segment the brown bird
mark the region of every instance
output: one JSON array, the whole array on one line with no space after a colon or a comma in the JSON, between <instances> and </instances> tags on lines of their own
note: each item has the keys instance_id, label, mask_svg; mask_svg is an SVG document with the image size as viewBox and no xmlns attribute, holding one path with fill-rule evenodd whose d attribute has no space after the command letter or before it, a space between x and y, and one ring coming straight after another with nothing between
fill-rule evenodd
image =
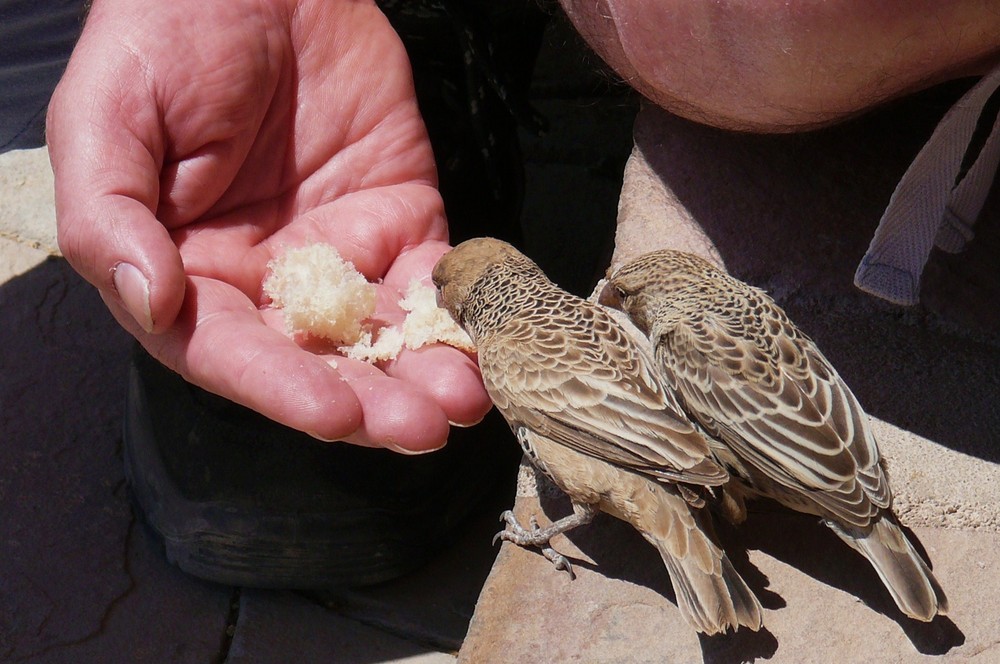
<instances>
[{"instance_id":1,"label":"brown bird","mask_svg":"<svg viewBox=\"0 0 1000 664\"><path fill-rule=\"evenodd\" d=\"M714 634L744 626L757 631L763 622L760 604L715 540L702 494L728 481L728 473L712 458L706 439L681 412L672 394L665 389L650 353L642 351L606 310L564 291L550 281L537 265L507 243L490 238L467 240L440 259L432 273L439 292L439 301L476 342L480 369L488 393L509 424L529 459L572 499L574 513L543 529L532 521L530 529L520 526L509 511L502 516L508 525L497 537L525 546L538 546L555 565L573 573L566 560L547 545L552 537L591 520L599 509L631 524L662 553L683 617L700 632Z\"/></svg>"},{"instance_id":2,"label":"brown bird","mask_svg":"<svg viewBox=\"0 0 1000 664\"><path fill-rule=\"evenodd\" d=\"M947 599L934 575L898 525L891 509L891 493L868 418L849 388L810 338L803 334L767 294L732 277L705 260L683 252L664 250L643 255L616 271L602 290L600 302L623 310L650 339L667 384L679 395L684 410L724 446L715 446L716 456L734 478L725 490L735 522L745 518L744 497L766 496L796 511L819 516L843 540L870 561L903 614L925 622L947 612Z\"/></svg>"}]
</instances>

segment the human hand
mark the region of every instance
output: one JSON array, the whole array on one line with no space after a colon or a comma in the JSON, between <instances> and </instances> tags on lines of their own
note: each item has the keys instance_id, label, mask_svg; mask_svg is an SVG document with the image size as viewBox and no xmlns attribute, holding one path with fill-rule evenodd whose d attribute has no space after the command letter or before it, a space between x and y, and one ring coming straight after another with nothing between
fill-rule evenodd
<instances>
[{"instance_id":1,"label":"human hand","mask_svg":"<svg viewBox=\"0 0 1000 664\"><path fill-rule=\"evenodd\" d=\"M443 446L450 422L470 425L490 408L475 362L455 348L436 346L405 352L383 367L337 357L335 370L322 356L302 350L284 331L280 319L260 312L266 263L286 247L327 241L380 288L380 312L389 317L412 278L427 278L438 257L447 250L447 229L430 146L418 111L405 49L374 3L333 0L233 0L223 3L183 0L152 4L138 0L98 0L50 106L47 133L55 179L60 248L73 267L98 288L112 314L151 354L195 384L319 438L417 452Z\"/></svg>"}]
</instances>

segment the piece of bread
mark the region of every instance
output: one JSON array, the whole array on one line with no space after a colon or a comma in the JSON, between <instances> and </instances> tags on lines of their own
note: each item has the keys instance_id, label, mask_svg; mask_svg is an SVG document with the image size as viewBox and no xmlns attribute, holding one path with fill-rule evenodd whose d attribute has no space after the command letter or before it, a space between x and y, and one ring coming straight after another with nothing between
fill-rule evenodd
<instances>
[{"instance_id":1,"label":"piece of bread","mask_svg":"<svg viewBox=\"0 0 1000 664\"><path fill-rule=\"evenodd\" d=\"M414 279L410 284L405 297L398 302L402 308L408 312L403 324L403 334L407 348L415 349L427 344L440 342L468 352L475 352L475 346L466 332L458 326L447 310L437 306L437 290Z\"/></svg>"},{"instance_id":2,"label":"piece of bread","mask_svg":"<svg viewBox=\"0 0 1000 664\"><path fill-rule=\"evenodd\" d=\"M314 244L289 250L268 264L269 274L264 283L264 290L275 307L282 309L288 331L327 340L347 357L374 363L395 358L404 348L415 349L433 343L444 343L468 352L474 352L475 348L467 334L456 324L447 311L437 306L435 289L416 280L412 281L399 305L407 314L401 327L377 327L370 319L375 312L376 290L349 262L342 259L334 247L326 244Z\"/></svg>"},{"instance_id":3,"label":"piece of bread","mask_svg":"<svg viewBox=\"0 0 1000 664\"><path fill-rule=\"evenodd\" d=\"M269 262L268 267L270 273L263 284L264 291L271 299L273 306L282 309L287 330L291 333L298 332L325 339L338 346L355 344L361 339L363 322L375 312L376 288L347 261L343 260L333 246L325 244L312 244L299 248L289 249L282 255Z\"/></svg>"}]
</instances>

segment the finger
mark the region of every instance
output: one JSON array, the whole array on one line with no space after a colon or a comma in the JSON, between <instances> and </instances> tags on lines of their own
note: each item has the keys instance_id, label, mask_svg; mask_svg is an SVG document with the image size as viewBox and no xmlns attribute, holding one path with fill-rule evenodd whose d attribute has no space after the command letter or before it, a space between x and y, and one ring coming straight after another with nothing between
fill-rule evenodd
<instances>
[{"instance_id":1,"label":"finger","mask_svg":"<svg viewBox=\"0 0 1000 664\"><path fill-rule=\"evenodd\" d=\"M360 426L356 433L346 438L349 442L370 446L385 447L404 454L417 454L438 450L446 444L449 431L449 423L446 415L430 395L406 381L377 374L369 374L347 379L361 404L364 415Z\"/></svg>"},{"instance_id":2,"label":"finger","mask_svg":"<svg viewBox=\"0 0 1000 664\"><path fill-rule=\"evenodd\" d=\"M414 351L405 349L396 360L385 367L388 374L408 381L430 394L444 411L453 424L464 426L474 424L483 418L492 405L483 385L477 363L465 353L454 348L440 344L428 346ZM426 242L400 255L385 277L384 285L405 293L414 279L428 284L430 273L440 257L451 248L446 242Z\"/></svg>"},{"instance_id":3,"label":"finger","mask_svg":"<svg viewBox=\"0 0 1000 664\"><path fill-rule=\"evenodd\" d=\"M368 362L328 353L320 354L351 385L362 406L363 418L359 430L344 439L351 443L373 447L385 447L404 454L418 454L436 450L445 445L449 431L448 416L427 392L407 381L388 376L378 368Z\"/></svg>"},{"instance_id":4,"label":"finger","mask_svg":"<svg viewBox=\"0 0 1000 664\"><path fill-rule=\"evenodd\" d=\"M459 426L469 426L480 421L493 405L484 387L479 369L475 361L459 350L439 343L414 350L405 350L394 360L384 366L387 375L407 382L429 396L446 415L449 422Z\"/></svg>"},{"instance_id":5,"label":"finger","mask_svg":"<svg viewBox=\"0 0 1000 664\"><path fill-rule=\"evenodd\" d=\"M404 350L395 361L387 364L385 368L387 374L407 381L419 387L434 398L453 424L466 426L474 424L483 418L492 405L483 385L477 363L465 353L449 346L438 344L415 350ZM386 274L384 285L405 293L414 279L428 284L429 277L434 265L443 254L451 249L446 242L431 241L422 244L400 255Z\"/></svg>"},{"instance_id":6,"label":"finger","mask_svg":"<svg viewBox=\"0 0 1000 664\"><path fill-rule=\"evenodd\" d=\"M260 301L260 289L267 261L281 255L290 248L316 243L329 243L371 281L382 279L400 256L427 242L442 243L448 238L440 196L432 187L413 183L350 194L297 216L288 217L274 205L252 206L193 226L176 229L173 234L189 273L236 283L250 298Z\"/></svg>"},{"instance_id":7,"label":"finger","mask_svg":"<svg viewBox=\"0 0 1000 664\"><path fill-rule=\"evenodd\" d=\"M217 394L255 410L274 420L324 440L339 440L355 434L362 425L363 409L354 389L324 358L301 349L289 337L266 325L253 304L236 289L223 283L195 277L188 281L186 299L174 328L161 335L138 335L141 342L155 357L177 371L187 380Z\"/></svg>"},{"instance_id":8,"label":"finger","mask_svg":"<svg viewBox=\"0 0 1000 664\"><path fill-rule=\"evenodd\" d=\"M323 229L326 240L334 244L343 257L351 261L359 271L371 280L385 278L397 260L428 243L440 244L447 242L447 230L442 201L436 188L426 185L409 183L360 192L344 197L333 204L317 210L317 224Z\"/></svg>"},{"instance_id":9,"label":"finger","mask_svg":"<svg viewBox=\"0 0 1000 664\"><path fill-rule=\"evenodd\" d=\"M383 281L385 285L397 289L400 293L405 293L413 280L419 280L431 288L430 275L439 258L452 248L446 241L430 240L408 249L400 253L386 273Z\"/></svg>"}]
</instances>

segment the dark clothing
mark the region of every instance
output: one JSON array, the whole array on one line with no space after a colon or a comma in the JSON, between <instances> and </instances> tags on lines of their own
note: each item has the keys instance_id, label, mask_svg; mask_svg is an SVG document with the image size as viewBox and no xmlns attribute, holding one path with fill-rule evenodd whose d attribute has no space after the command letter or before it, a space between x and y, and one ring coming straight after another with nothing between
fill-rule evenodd
<instances>
[{"instance_id":1,"label":"dark clothing","mask_svg":"<svg viewBox=\"0 0 1000 664\"><path fill-rule=\"evenodd\" d=\"M0 0L0 153L15 149L37 148L45 144L44 127L46 110L52 93L62 74L81 29L84 2L80 0Z\"/></svg>"}]
</instances>

